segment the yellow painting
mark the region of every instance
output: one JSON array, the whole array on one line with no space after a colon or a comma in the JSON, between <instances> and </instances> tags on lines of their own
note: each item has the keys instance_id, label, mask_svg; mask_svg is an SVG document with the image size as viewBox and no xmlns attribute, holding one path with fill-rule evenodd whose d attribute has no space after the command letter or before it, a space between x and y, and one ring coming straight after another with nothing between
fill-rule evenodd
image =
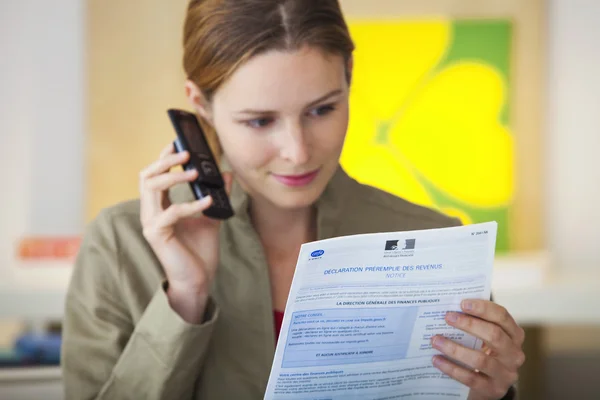
<instances>
[{"instance_id":1,"label":"yellow painting","mask_svg":"<svg viewBox=\"0 0 600 400\"><path fill-rule=\"evenodd\" d=\"M409 200L459 218L465 223L495 220L499 223L498 250L508 250L508 213L514 194L514 152L513 135L510 128L509 81L511 23L503 20L428 20L424 21L354 21L350 25L356 47L351 95L351 123L341 162L349 174L361 182L372 185Z\"/></svg>"}]
</instances>

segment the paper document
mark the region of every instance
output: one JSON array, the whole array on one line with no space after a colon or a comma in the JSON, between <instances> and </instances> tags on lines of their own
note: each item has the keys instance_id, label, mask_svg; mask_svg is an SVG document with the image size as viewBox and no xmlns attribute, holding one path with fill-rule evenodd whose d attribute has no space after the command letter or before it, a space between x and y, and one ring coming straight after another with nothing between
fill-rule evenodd
<instances>
[{"instance_id":1,"label":"paper document","mask_svg":"<svg viewBox=\"0 0 600 400\"><path fill-rule=\"evenodd\" d=\"M468 388L448 377L432 366L432 357L440 352L431 347L431 337L440 334L471 348L481 349L481 341L446 324L444 318L447 311L460 311L460 301L468 298L489 299L497 229L495 222L431 230L369 234L336 238L304 244L301 249L286 308L285 315L267 388L265 399L381 399L415 399L420 400L467 399Z\"/></svg>"}]
</instances>

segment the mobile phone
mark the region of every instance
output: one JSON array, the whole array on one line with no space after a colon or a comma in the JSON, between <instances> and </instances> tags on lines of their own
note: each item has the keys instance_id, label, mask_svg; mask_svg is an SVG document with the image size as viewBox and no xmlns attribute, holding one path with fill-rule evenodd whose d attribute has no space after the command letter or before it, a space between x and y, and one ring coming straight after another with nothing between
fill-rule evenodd
<instances>
[{"instance_id":1,"label":"mobile phone","mask_svg":"<svg viewBox=\"0 0 600 400\"><path fill-rule=\"evenodd\" d=\"M195 114L180 109L168 109L168 114L177 135L174 146L176 152L188 151L190 155L189 161L182 166L186 171L193 169L198 170L198 177L189 184L195 198L199 200L207 196L211 196L213 200L212 205L202 213L208 217L219 219L226 219L232 217L234 213L225 189L225 184L215 159Z\"/></svg>"}]
</instances>

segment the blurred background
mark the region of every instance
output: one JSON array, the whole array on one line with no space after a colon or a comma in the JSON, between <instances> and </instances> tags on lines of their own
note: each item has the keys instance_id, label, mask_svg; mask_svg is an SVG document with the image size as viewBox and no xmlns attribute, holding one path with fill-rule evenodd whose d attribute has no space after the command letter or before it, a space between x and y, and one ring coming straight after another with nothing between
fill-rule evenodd
<instances>
[{"instance_id":1,"label":"blurred background","mask_svg":"<svg viewBox=\"0 0 600 400\"><path fill-rule=\"evenodd\" d=\"M522 399L600 399L600 197L600 43L600 1L590 0L340 0L357 46L351 101L352 117L341 165L356 179L460 218L466 223L494 220L500 222L493 288L495 300L506 307L527 330L527 360L519 387ZM181 32L187 0L54 0L0 0L0 315L0 399L62 399L59 364L60 332L64 298L73 258L86 225L103 207L137 196L138 171L153 160L173 135L166 113L168 107L187 108L183 87Z\"/></svg>"}]
</instances>

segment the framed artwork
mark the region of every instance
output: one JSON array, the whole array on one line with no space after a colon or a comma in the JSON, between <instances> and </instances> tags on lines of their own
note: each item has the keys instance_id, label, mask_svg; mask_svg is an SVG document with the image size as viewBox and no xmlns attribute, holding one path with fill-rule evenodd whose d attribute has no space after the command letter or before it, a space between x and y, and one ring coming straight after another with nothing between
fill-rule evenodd
<instances>
[{"instance_id":1,"label":"framed artwork","mask_svg":"<svg viewBox=\"0 0 600 400\"><path fill-rule=\"evenodd\" d=\"M498 250L508 250L509 211L514 195L514 147L510 119L510 68L512 25L508 20L438 20L400 21L351 22L351 32L357 46L351 98L351 123L341 161L348 173L360 181L383 189L417 203L460 218L464 224L494 220L499 223Z\"/></svg>"},{"instance_id":2,"label":"framed artwork","mask_svg":"<svg viewBox=\"0 0 600 400\"><path fill-rule=\"evenodd\" d=\"M495 220L499 225L497 248L498 253L541 247L540 183L541 143L539 139L540 101L540 46L532 46L538 34L536 23L529 31L519 24L520 19L533 17L541 9L530 6L536 2L460 2L434 1L423 4L406 1L376 1L367 5L354 1L343 1L356 47L351 95L351 122L341 162L348 173L359 181L382 189L411 201L461 219L465 224Z\"/></svg>"}]
</instances>

